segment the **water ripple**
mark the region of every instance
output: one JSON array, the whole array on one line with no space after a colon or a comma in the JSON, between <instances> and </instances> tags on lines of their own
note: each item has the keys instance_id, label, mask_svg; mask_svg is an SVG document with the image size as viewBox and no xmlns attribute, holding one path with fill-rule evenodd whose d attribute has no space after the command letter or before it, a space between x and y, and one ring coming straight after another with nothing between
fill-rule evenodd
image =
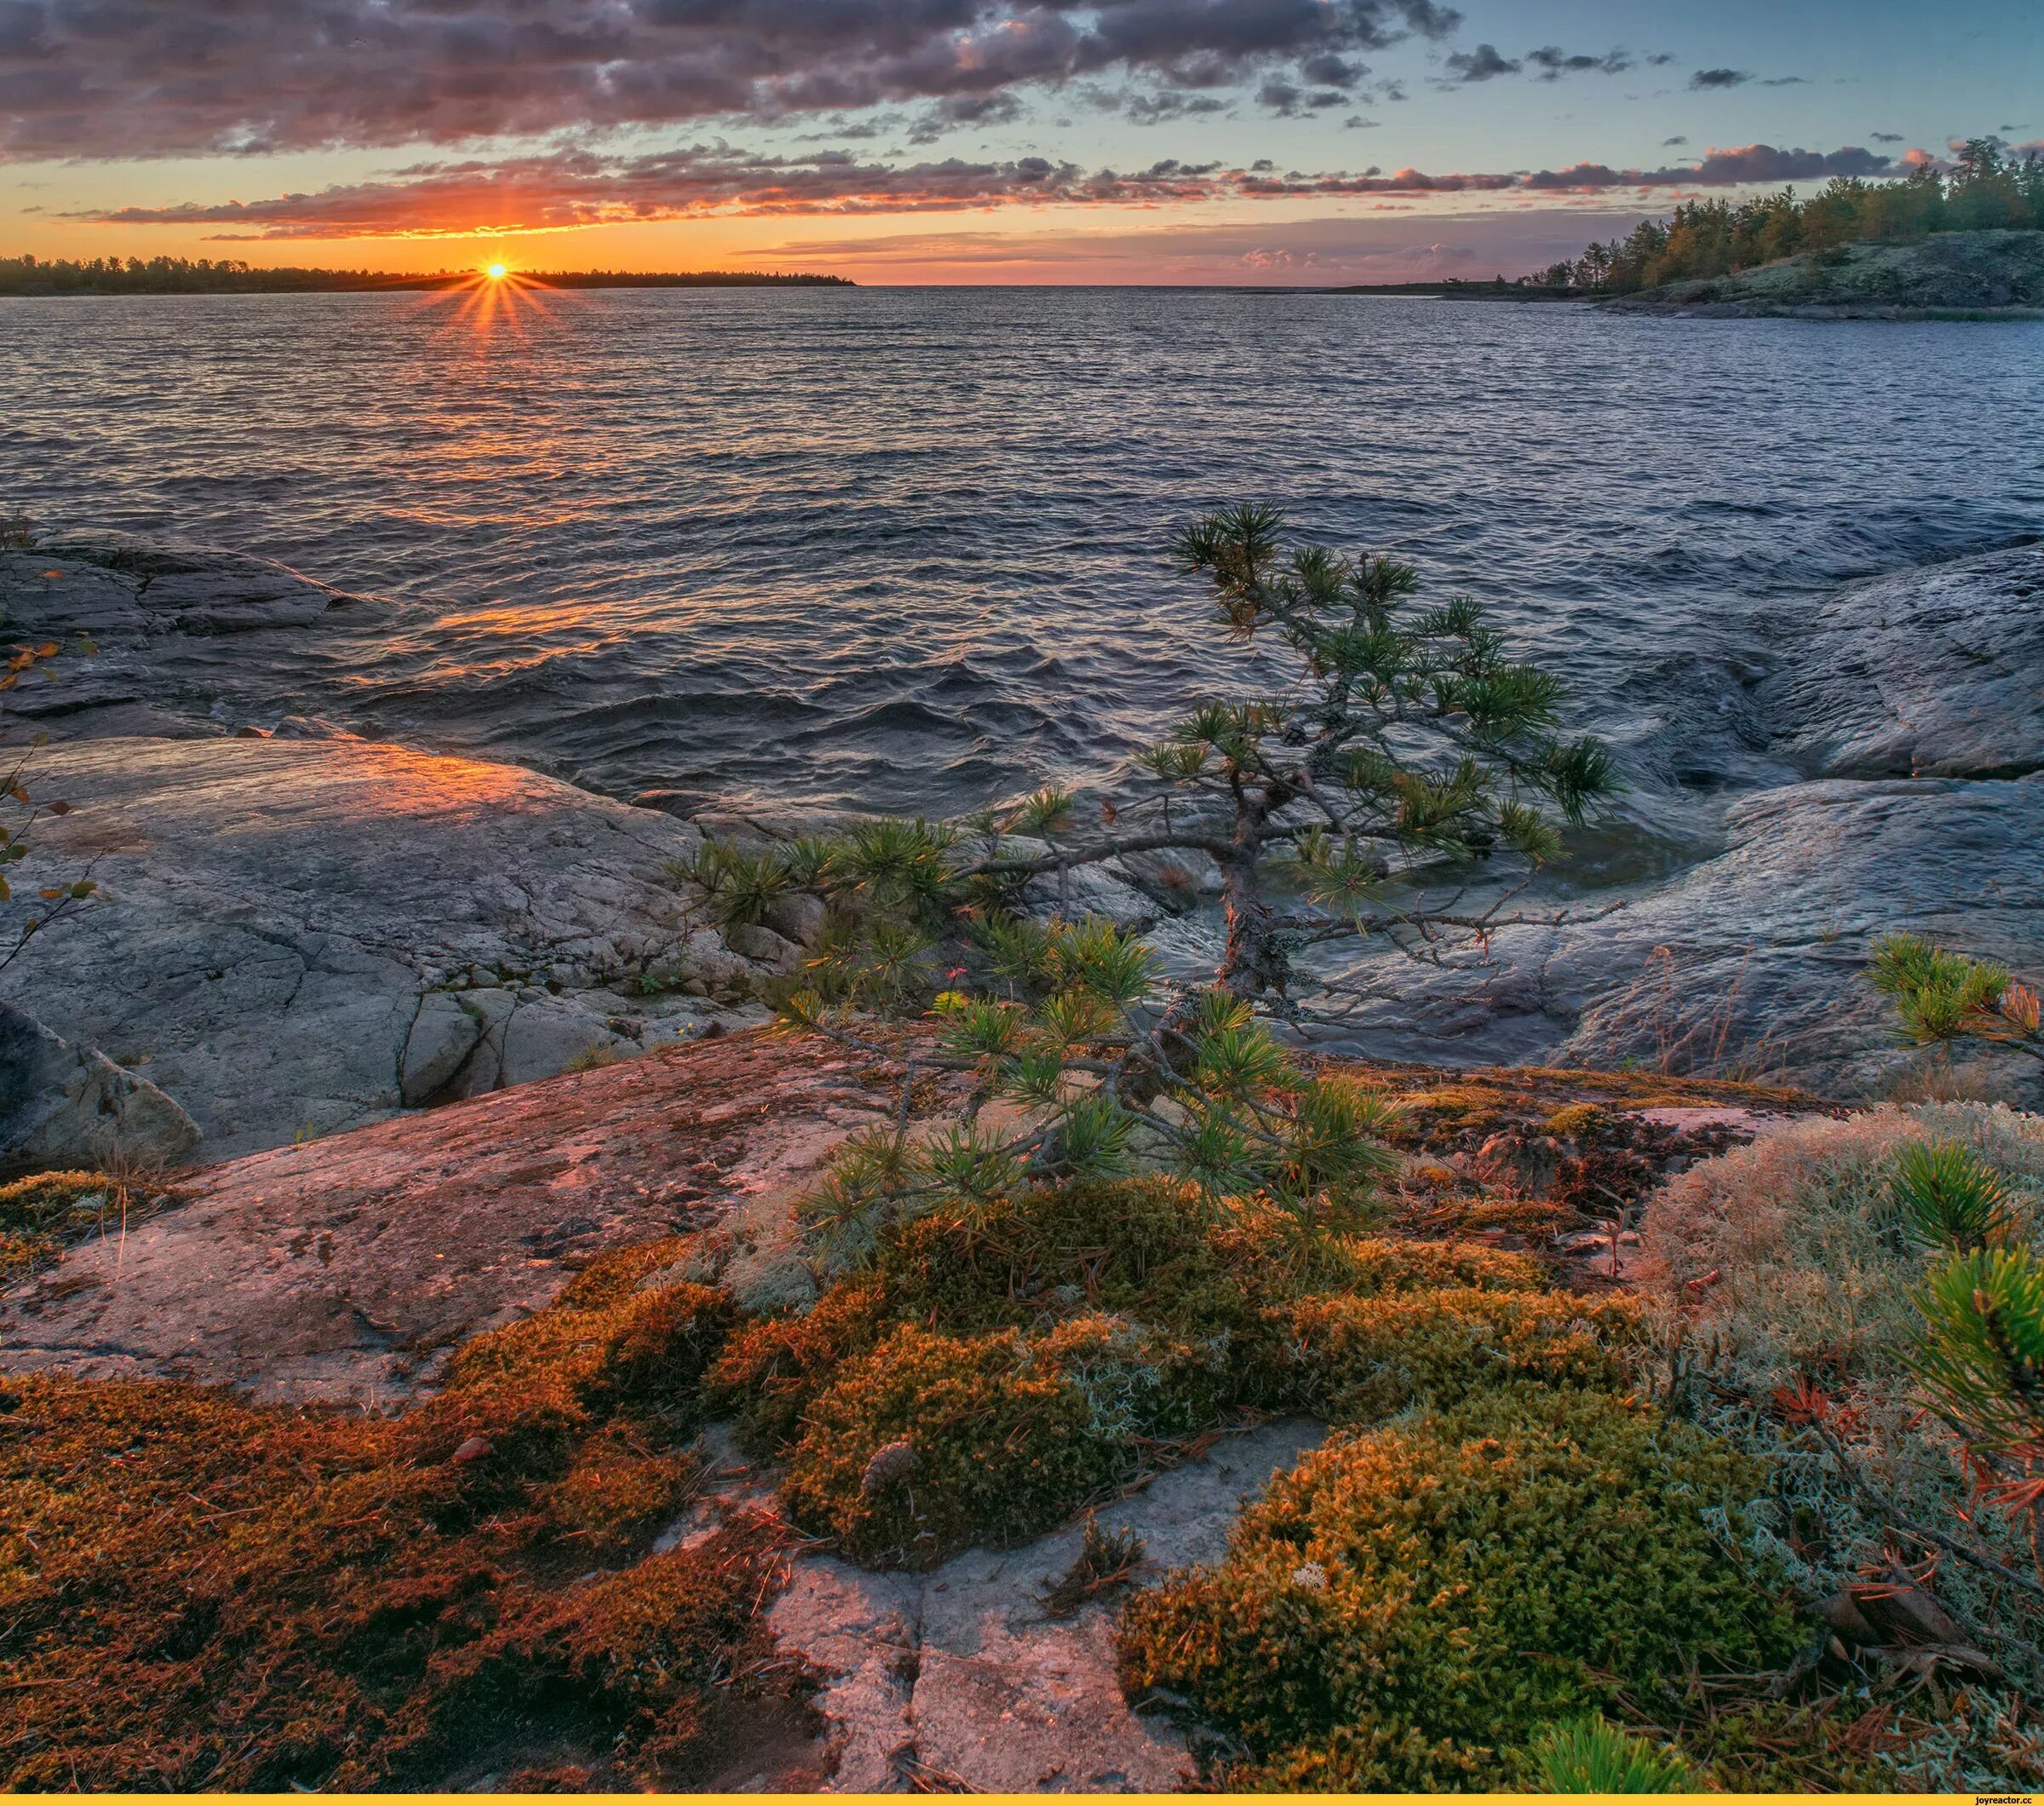
<instances>
[{"instance_id":1,"label":"water ripple","mask_svg":"<svg viewBox=\"0 0 2044 1806\"><path fill-rule=\"evenodd\" d=\"M267 671L220 671L223 693L278 693L388 735L523 759L621 793L657 785L867 807L957 809L1053 774L1096 774L1203 688L1237 680L1238 657L1210 643L1203 602L1161 556L1171 527L1194 511L1245 494L1283 499L1311 533L1413 556L1436 587L1475 593L1573 679L1578 711L1627 748L1647 790L1662 781L1650 749L1720 732L1697 668L1752 655L1758 624L1788 595L2044 528L2039 378L2044 327L1665 321L1578 312L1307 296L1116 290L864 290L585 293L479 330L443 302L393 296L14 300L0 304L0 506L204 539L283 558L334 584L393 599Z\"/></svg>"}]
</instances>

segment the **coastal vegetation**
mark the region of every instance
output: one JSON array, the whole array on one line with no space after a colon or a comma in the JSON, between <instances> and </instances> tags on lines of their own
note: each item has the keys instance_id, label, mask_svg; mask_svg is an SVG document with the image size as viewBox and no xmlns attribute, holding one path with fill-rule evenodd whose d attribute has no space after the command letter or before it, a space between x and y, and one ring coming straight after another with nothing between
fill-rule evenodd
<instances>
[{"instance_id":1,"label":"coastal vegetation","mask_svg":"<svg viewBox=\"0 0 2044 1806\"><path fill-rule=\"evenodd\" d=\"M1289 1030L1342 1019L1352 994L1323 957L1373 945L1428 966L1472 960L1616 783L1605 749L1566 732L1561 690L1463 599L1423 607L1406 566L1288 546L1276 511L1246 506L1193 523L1176 548L1229 635L1276 672L1197 709L1108 795L1047 791L961 821L869 820L824 838L705 848L672 877L698 915L781 957L777 1026L829 1054L834 1128L778 1175L824 1173L744 1199L707 1136L775 1110L766 1046L717 1038L685 1051L706 1137L657 1177L701 1228L590 1249L551 1303L404 1330L336 1296L420 1395L389 1414L55 1368L0 1377L0 1780L20 1789L671 1788L748 1778L762 1735L807 1746L813 1677L774 1641L773 1601L817 1550L899 1575L1087 1521L1031 1629L1084 1612L1137 1705L1186 1723L1207 1784L1242 1787L2034 1791L2043 1776L2044 1124L2004 1105L1961 1100L1857 1110L1781 1090L1628 1073L1415 1071L1315 1058ZM1274 1414L1311 1418L1327 1435L1243 1512L1220 1558L1157 1573L1137 1538L1088 1518ZM2039 1051L2036 995L2005 968L1916 936L1873 948L1870 975L1939 1096L1960 1090L1950 1050ZM0 1189L0 1265L60 1287L82 1236L118 1234L123 1181L56 1170ZM1174 980L1120 906L1138 870L1154 892L1218 899L1226 934L1213 975ZM572 1244L589 1217L514 1245L497 1213L464 1259ZM726 1429L775 1496L717 1494ZM575 1188L618 1185L585 1124L576 1130ZM589 1063L537 1107L655 1068ZM799 1285L757 1285L768 1228ZM887 1651L888 1684L915 1685L916 1648ZM612 1140L646 1139L644 1116L609 1118Z\"/></svg>"},{"instance_id":2,"label":"coastal vegetation","mask_svg":"<svg viewBox=\"0 0 2044 1806\"><path fill-rule=\"evenodd\" d=\"M953 1132L927 1145L884 1130L855 1138L810 1206L820 1233L834 1245L863 1247L887 1221L941 1200L986 1200L1023 1183L1114 1176L1146 1148L1210 1198L1255 1191L1309 1222L1339 1221L1381 1165L1384 1103L1364 1088L1304 1070L1267 1027L1338 1023L1353 1002L1341 979L1312 963L1316 951L1378 941L1421 961L1449 961L1526 914L1511 902L1616 782L1605 747L1559 732L1562 686L1550 673L1511 658L1503 636L1467 595L1420 607L1417 572L1396 560L1285 546L1279 510L1246 503L1191 523L1174 546L1182 568L1207 583L1224 636L1246 648L1263 639L1289 682L1262 694L1208 701L1134 760L1126 791L1097 803L1098 825L1082 827L1077 797L1055 788L957 824L873 820L838 838L744 854L715 847L680 875L725 925L749 925L789 890L820 894L835 915L824 952L773 998L784 1027L870 1049L859 1021L870 1013L933 1013L940 1026L926 1063L976 1075L973 1104ZM1212 979L1166 984L1149 949L1082 901L1100 868L1129 858L1159 860L1164 881L1192 890L1209 871L1226 914L1226 942ZM1501 871L1486 900L1466 901L1489 869Z\"/></svg>"},{"instance_id":3,"label":"coastal vegetation","mask_svg":"<svg viewBox=\"0 0 2044 1806\"><path fill-rule=\"evenodd\" d=\"M26 254L0 259L0 295L349 292L436 290L474 285L480 278L474 269L421 273L254 265L240 259L105 257L82 260L40 258ZM519 282L547 287L576 289L700 287L849 286L852 279L835 275L739 271L675 272L573 271L543 272L516 272Z\"/></svg>"},{"instance_id":4,"label":"coastal vegetation","mask_svg":"<svg viewBox=\"0 0 2044 1806\"><path fill-rule=\"evenodd\" d=\"M2044 159L2033 151L2012 158L1994 138L1978 138L1959 147L1949 170L1925 163L1892 181L1836 176L1817 194L1800 200L1792 188L1742 203L1704 198L1682 203L1666 219L1643 220L1626 238L1592 244L1576 259L1561 262L1521 279L1523 285L1622 295L1685 280L1720 277L1805 252L1823 253L1859 242L1904 243L1944 233L2044 229Z\"/></svg>"}]
</instances>

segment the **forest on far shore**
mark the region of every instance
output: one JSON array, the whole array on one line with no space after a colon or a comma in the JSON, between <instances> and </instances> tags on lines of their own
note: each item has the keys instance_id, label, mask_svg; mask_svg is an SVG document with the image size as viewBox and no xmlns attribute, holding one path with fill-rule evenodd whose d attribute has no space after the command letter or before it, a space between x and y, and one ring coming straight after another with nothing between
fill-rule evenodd
<instances>
[{"instance_id":1,"label":"forest on far shore","mask_svg":"<svg viewBox=\"0 0 2044 1806\"><path fill-rule=\"evenodd\" d=\"M1665 219L1643 221L1628 237L1593 244L1576 260L1561 262L1519 279L1520 286L1628 293L1678 281L1717 277L1791 256L1864 241L1904 242L1944 232L2044 228L2044 160L2034 151L2013 158L1995 138L1966 141L1949 170L1923 164L1892 181L1838 176L1811 198L1799 200L1792 189L1736 204L1720 199L1687 201Z\"/></svg>"},{"instance_id":2,"label":"forest on far shore","mask_svg":"<svg viewBox=\"0 0 2044 1806\"><path fill-rule=\"evenodd\" d=\"M333 292L433 290L476 284L485 279L475 269L419 273L288 267L264 267L236 259L106 257L87 260L50 260L27 255L0 258L0 295ZM848 279L833 275L750 272L646 273L598 271L515 273L514 280L558 289L853 285Z\"/></svg>"}]
</instances>

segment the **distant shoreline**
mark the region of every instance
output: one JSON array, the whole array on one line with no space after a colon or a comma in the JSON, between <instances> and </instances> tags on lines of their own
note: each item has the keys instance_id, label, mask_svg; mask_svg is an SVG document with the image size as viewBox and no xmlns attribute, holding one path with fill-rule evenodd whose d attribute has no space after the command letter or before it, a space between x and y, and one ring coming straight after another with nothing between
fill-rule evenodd
<instances>
[{"instance_id":1,"label":"distant shoreline","mask_svg":"<svg viewBox=\"0 0 2044 1806\"><path fill-rule=\"evenodd\" d=\"M0 257L0 298L13 296L432 292L489 285L491 278L476 269L413 273L290 267L264 268L234 263L158 259L147 265L123 265L112 258L85 264ZM599 271L512 272L503 280L519 289L617 289L857 286L849 277L802 273L726 272L640 273Z\"/></svg>"}]
</instances>

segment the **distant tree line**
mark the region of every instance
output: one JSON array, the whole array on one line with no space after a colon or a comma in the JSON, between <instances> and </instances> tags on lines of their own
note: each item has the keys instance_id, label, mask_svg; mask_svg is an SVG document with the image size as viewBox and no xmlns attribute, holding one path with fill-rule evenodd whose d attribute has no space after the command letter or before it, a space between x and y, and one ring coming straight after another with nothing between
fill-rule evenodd
<instances>
[{"instance_id":1,"label":"distant tree line","mask_svg":"<svg viewBox=\"0 0 2044 1806\"><path fill-rule=\"evenodd\" d=\"M1719 198L1679 204L1668 219L1643 221L1628 237L1591 245L1578 259L1559 262L1519 279L1521 286L1626 293L1681 280L1717 277L1787 256L1862 241L1902 242L1942 232L2044 228L2044 161L2034 152L2012 159L1995 138L1967 141L1949 171L1919 166L1898 179L1875 181L1840 176L1808 200L1798 200L1791 189L1736 204Z\"/></svg>"},{"instance_id":2,"label":"distant tree line","mask_svg":"<svg viewBox=\"0 0 2044 1806\"><path fill-rule=\"evenodd\" d=\"M437 290L474 283L479 279L474 269L419 273L284 267L259 267L235 259L105 257L88 260L49 260L26 256L0 259L0 295L86 294L245 293ZM852 285L848 279L830 275L750 272L654 273L590 271L520 273L521 279L548 286L574 288L714 287Z\"/></svg>"}]
</instances>

